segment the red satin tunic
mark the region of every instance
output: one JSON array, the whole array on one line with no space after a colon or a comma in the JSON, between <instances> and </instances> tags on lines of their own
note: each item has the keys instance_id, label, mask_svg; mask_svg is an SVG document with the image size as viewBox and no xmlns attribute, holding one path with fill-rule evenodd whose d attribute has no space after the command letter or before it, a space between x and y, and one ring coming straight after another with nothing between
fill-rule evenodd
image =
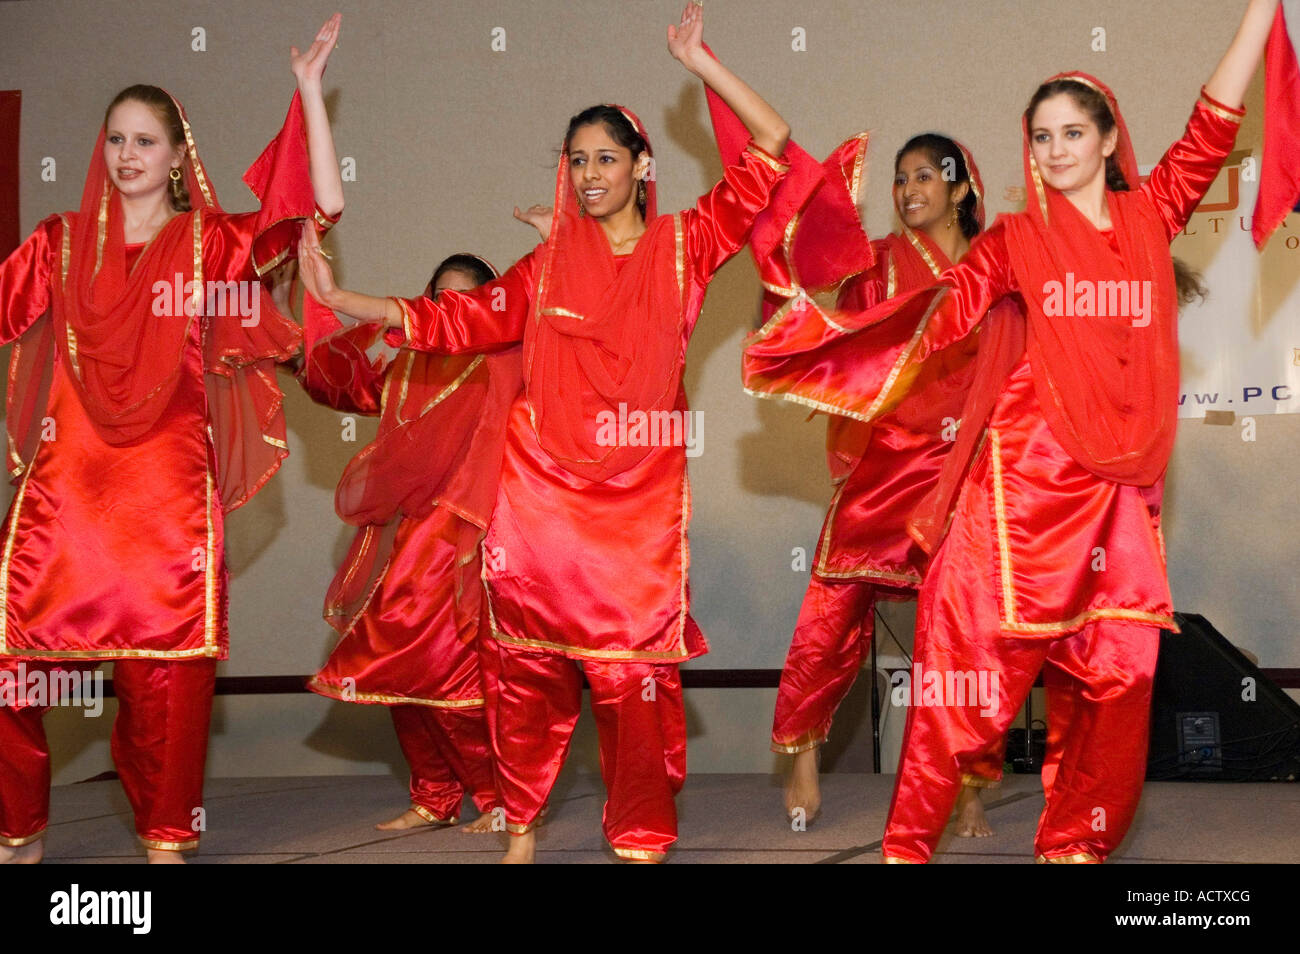
<instances>
[{"instance_id":1,"label":"red satin tunic","mask_svg":"<svg viewBox=\"0 0 1300 954\"><path fill-rule=\"evenodd\" d=\"M828 461L836 488L819 539L813 573L823 579L870 581L909 593L919 587L928 557L907 533L906 522L935 483L962 409L963 380L968 386L974 343L962 340L928 366L929 380L919 380L899 408L869 423L833 415L828 422ZM872 242L877 257L869 270L849 280L841 291L838 304L841 309L866 310L891 297L924 287L906 276L921 277L920 269L897 269L890 242L879 240ZM938 249L929 249L934 259L926 269L934 280L950 264Z\"/></svg>"},{"instance_id":2,"label":"red satin tunic","mask_svg":"<svg viewBox=\"0 0 1300 954\"><path fill-rule=\"evenodd\" d=\"M1099 479L1067 455L1049 428L1035 393L1032 372L1026 353L1009 376L991 414L985 436L957 502L956 511L940 556L946 565L941 590L935 594L935 615L956 626L971 616L968 602L977 590L996 602L1004 634L1049 637L1076 630L1094 619L1126 620L1176 630L1158 516L1163 485L1141 488ZM1172 242L1216 176L1233 145L1238 123L1203 102L1197 104L1183 139L1174 144L1141 187L1160 212ZM996 300L1018 291L1002 228L995 222L948 277L957 279L961 304L951 320L932 322L923 335L921 349L925 353L965 336Z\"/></svg>"},{"instance_id":3,"label":"red satin tunic","mask_svg":"<svg viewBox=\"0 0 1300 954\"><path fill-rule=\"evenodd\" d=\"M680 662L708 651L703 637L689 614L687 528L691 513L684 446L655 446L640 463L603 482L593 482L566 471L542 449L532 425L528 398L521 392L512 407L495 511L484 544L484 575L493 637L503 643L583 659L614 661ZM755 215L763 208L785 169L748 151L707 196L681 215L680 279L689 289L680 356L682 362L711 277L745 242ZM471 292L446 296L445 306L434 306L425 299L404 300L411 347L449 353L479 351L523 340L542 258L540 248L523 258L500 279ZM688 408L684 388L680 388L674 409L685 414ZM505 301L505 310L494 310L493 303Z\"/></svg>"},{"instance_id":4,"label":"red satin tunic","mask_svg":"<svg viewBox=\"0 0 1300 954\"><path fill-rule=\"evenodd\" d=\"M457 516L438 506L422 517L403 517L396 531L387 569L352 626L339 641L328 661L309 684L316 691L334 698L363 703L427 705L442 708L460 708L484 704L476 647L461 640L453 610L455 604ZM401 369L382 352L377 366L370 356L379 346L382 328L360 326L347 333L349 348L316 347L308 360L321 366L323 374L305 376L304 383L315 400L342 409L379 414L389 378ZM320 381L347 382L343 387L325 388Z\"/></svg>"},{"instance_id":5,"label":"red satin tunic","mask_svg":"<svg viewBox=\"0 0 1300 954\"><path fill-rule=\"evenodd\" d=\"M227 583L222 512L209 437L200 322L193 323L176 392L154 431L136 443L112 446L101 440L82 407L57 350L42 442L18 486L5 523L0 558L0 657L45 657L89 659L227 657ZM13 342L47 308L55 283L62 281L60 251L65 227L58 217L47 219L0 267L0 343ZM251 279L250 255L257 212L235 214L204 212L201 251L204 281ZM158 275L170 285L175 277Z\"/></svg>"}]
</instances>

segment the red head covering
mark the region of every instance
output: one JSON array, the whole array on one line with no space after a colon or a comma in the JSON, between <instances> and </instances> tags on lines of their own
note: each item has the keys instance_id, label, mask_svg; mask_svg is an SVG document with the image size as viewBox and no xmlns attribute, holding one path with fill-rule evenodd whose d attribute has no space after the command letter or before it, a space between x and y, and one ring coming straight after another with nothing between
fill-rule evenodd
<instances>
[{"instance_id":1,"label":"red head covering","mask_svg":"<svg viewBox=\"0 0 1300 954\"><path fill-rule=\"evenodd\" d=\"M1054 435L1077 462L1098 476L1121 483L1149 486L1164 473L1174 440L1178 385L1177 296L1167 234L1155 208L1141 192L1105 191L1119 254L1068 198L1044 183L1034 160L1027 117L1022 123L1026 186L1030 201L1024 214L1007 217L1007 242L1028 317L1027 346L1035 375L1036 393ZM1067 79L1102 94L1118 131L1115 159L1131 187L1139 184L1136 156L1113 93L1096 79L1083 73L1064 73L1048 81ZM1068 301L1074 289L1080 297Z\"/></svg>"},{"instance_id":2,"label":"red head covering","mask_svg":"<svg viewBox=\"0 0 1300 954\"><path fill-rule=\"evenodd\" d=\"M185 129L185 151L181 169L194 211L173 216L143 251L133 270L127 273L121 195L112 183L103 155L106 131L101 127L91 158L79 212L69 213L70 251L63 295L55 296L54 334L82 404L106 443L128 443L147 433L172 398L180 372L182 351L203 308L202 288L188 287L182 315L169 315L162 321L154 314L155 280L203 282L201 256L201 211L221 211L199 157L183 108L173 99Z\"/></svg>"},{"instance_id":3,"label":"red head covering","mask_svg":"<svg viewBox=\"0 0 1300 954\"><path fill-rule=\"evenodd\" d=\"M672 410L677 399L681 371L680 352L685 316L684 262L679 218L657 215L656 182L646 180L646 230L623 269L618 269L604 230L592 217L579 215L578 199L570 181L568 151L562 148L557 170L553 223L544 252L534 310L524 335L524 369L533 426L543 449L566 470L592 481L604 480L637 464L652 450L647 446L607 446L598 440L603 412ZM628 109L618 108L650 146L643 125Z\"/></svg>"},{"instance_id":4,"label":"red head covering","mask_svg":"<svg viewBox=\"0 0 1300 954\"><path fill-rule=\"evenodd\" d=\"M1007 298L985 320L972 386L956 444L944 463L937 487L909 521L909 533L932 554L946 533L960 485L1006 377L1028 348L1035 379L1035 392L1054 436L1077 462L1102 478L1142 486L1154 485L1165 469L1174 438L1178 368L1176 333L1176 294L1165 229L1153 207L1137 192L1106 192L1120 256L1064 195L1044 184L1033 156L1027 118L1022 123L1025 177L1029 202L1025 213L1005 217L1008 249L1027 311L1023 318ZM1070 273L1075 287L1098 289L1100 281L1149 282L1151 311L1137 326L1131 316L1065 316L1047 313L1046 298L1052 281L1063 287ZM1119 131L1114 156L1128 183L1136 186L1139 172L1130 137L1112 92L1097 80L1083 73L1065 73L1047 80L1069 79L1103 94Z\"/></svg>"},{"instance_id":5,"label":"red head covering","mask_svg":"<svg viewBox=\"0 0 1300 954\"><path fill-rule=\"evenodd\" d=\"M51 315L27 331L11 362L8 424L12 452L25 468L35 453L46 403L54 348L58 349L83 408L106 444L124 444L148 434L170 401L182 374L183 354L194 321L204 322L204 366L223 507L228 511L245 502L264 484L287 453L280 394L272 366L290 357L301 340L296 326L278 313L265 289L260 289L259 324L245 328L239 320L204 318L203 233L203 216L222 212L203 164L183 107L172 97L184 129L185 149L181 170L193 210L172 216L127 271L121 199L102 156L106 131L101 127L92 155L79 211L63 214L63 272L53 294ZM314 208L300 101L295 93L284 127L245 177L252 191L271 205L258 216L258 240L292 216L310 216ZM181 315L158 315L154 310L163 297L174 307L175 293L160 296L153 286L159 281L183 283Z\"/></svg>"}]
</instances>

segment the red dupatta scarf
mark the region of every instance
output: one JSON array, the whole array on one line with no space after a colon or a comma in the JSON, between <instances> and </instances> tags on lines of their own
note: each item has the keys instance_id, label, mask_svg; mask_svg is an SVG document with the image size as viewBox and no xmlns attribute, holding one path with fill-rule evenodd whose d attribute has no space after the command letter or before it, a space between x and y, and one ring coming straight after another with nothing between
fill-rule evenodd
<instances>
[{"instance_id":1,"label":"red dupatta scarf","mask_svg":"<svg viewBox=\"0 0 1300 954\"><path fill-rule=\"evenodd\" d=\"M568 151L562 149L557 169L553 224L546 243L534 307L523 338L525 382L533 427L542 448L563 468L590 481L603 481L636 465L654 448L642 446L606 446L598 438L604 413L666 411L675 408L681 375L681 351L685 317L684 249L679 217L657 215L656 182L646 180L646 229L626 265L619 271L603 228L590 217L579 215L579 202L570 181ZM641 135L649 140L637 116L617 105Z\"/></svg>"},{"instance_id":2,"label":"red dupatta scarf","mask_svg":"<svg viewBox=\"0 0 1300 954\"><path fill-rule=\"evenodd\" d=\"M401 349L386 372L377 437L348 463L335 494L336 512L345 523L361 528L327 592L323 617L341 633L349 632L386 573L398 527L403 518L425 516L439 506L457 517L455 596L454 609L459 637L466 642L476 635L482 597L477 556L494 507L510 409L523 384L520 346L486 354L451 356ZM305 295L305 325L312 330L308 361L314 348L333 347L332 338L357 334L357 328L344 328L333 313ZM345 340L339 347L353 347L356 362L370 359ZM496 269L482 257L474 256L497 277Z\"/></svg>"},{"instance_id":3,"label":"red dupatta scarf","mask_svg":"<svg viewBox=\"0 0 1300 954\"><path fill-rule=\"evenodd\" d=\"M1167 234L1155 207L1139 192L1105 191L1119 254L1065 196L1044 184L1034 159L1026 120L1022 125L1028 210L1007 220L1008 249L1028 314L1027 346L1034 373L1036 394L1055 437L1077 462L1102 479L1139 486L1153 485L1165 471L1175 436L1178 380L1177 321L1178 300ZM1090 75L1075 72L1050 78L1072 80L1103 94L1119 131L1115 155L1126 180L1135 188L1140 180L1130 137L1112 92ZM1129 290L1129 308L1111 308L1122 300L1110 289ZM1134 303L1145 298L1150 309L1138 316ZM1068 298L1071 285L1080 292L1073 302ZM1118 314L1086 314L1090 311L1122 311ZM1092 293L1091 309L1084 295Z\"/></svg>"},{"instance_id":4,"label":"red dupatta scarf","mask_svg":"<svg viewBox=\"0 0 1300 954\"><path fill-rule=\"evenodd\" d=\"M1027 122L1022 122L1024 165L1029 205L1025 213L1005 217L1008 249L1026 310L1022 317L1009 307L1008 299L998 304L985 322L972 389L954 451L946 458L936 489L909 522L909 531L925 550L934 553L946 533L960 487L1005 379L1028 348L1038 400L1052 433L1076 462L1101 478L1139 486L1154 485L1164 473L1174 438L1178 376L1176 287L1165 229L1153 207L1136 192L1106 192L1120 256L1064 195L1044 184L1031 151ZM1046 313L1052 282L1059 283L1063 296L1068 273L1075 288L1099 288L1101 282L1150 282L1151 308L1144 324L1135 325L1132 316L1069 316ZM1102 93L1114 117L1118 134L1115 156L1129 185L1139 183L1138 167L1128 132L1111 90L1085 73L1064 73L1050 79L1071 79Z\"/></svg>"},{"instance_id":5,"label":"red dupatta scarf","mask_svg":"<svg viewBox=\"0 0 1300 954\"><path fill-rule=\"evenodd\" d=\"M281 395L274 376L274 363L290 358L301 340L295 324L278 313L265 289L260 289L259 325L247 328L234 316L209 323L204 316L203 215L221 211L182 105L172 97L183 123L186 150L181 169L194 208L174 216L145 247L128 273L120 194L112 183L103 156L105 130L101 127L92 156L79 211L64 213L60 279L55 285L50 313L27 331L12 354L7 407L11 471L17 477L31 462L39 444L56 348L81 403L98 434L109 445L127 444L149 434L170 402L182 374L183 355L194 321L202 321L205 379L223 509L227 512L244 503L266 482L287 453ZM273 229L291 227L290 216L306 217L314 211L300 101L296 93L283 129L244 177L256 196L267 202L258 223L276 218L258 232L254 252ZM163 296L174 312L178 279L182 286L181 314L154 314ZM168 284L165 296L154 289L159 280Z\"/></svg>"}]
</instances>

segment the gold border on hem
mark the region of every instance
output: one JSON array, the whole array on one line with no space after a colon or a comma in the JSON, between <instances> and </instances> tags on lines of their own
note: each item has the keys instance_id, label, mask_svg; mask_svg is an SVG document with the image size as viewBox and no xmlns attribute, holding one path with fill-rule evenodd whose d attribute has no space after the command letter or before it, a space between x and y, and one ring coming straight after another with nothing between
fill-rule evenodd
<instances>
[{"instance_id":1,"label":"gold border on hem","mask_svg":"<svg viewBox=\"0 0 1300 954\"><path fill-rule=\"evenodd\" d=\"M1002 782L1001 778L991 779L969 773L963 773L961 776L961 782L964 787L980 789L995 789L1000 787Z\"/></svg>"},{"instance_id":2,"label":"gold border on hem","mask_svg":"<svg viewBox=\"0 0 1300 954\"><path fill-rule=\"evenodd\" d=\"M43 827L40 831L28 836L18 837L12 837L0 836L0 846L13 847L21 847L34 842L40 839L45 835L47 828Z\"/></svg>"},{"instance_id":3,"label":"gold border on hem","mask_svg":"<svg viewBox=\"0 0 1300 954\"><path fill-rule=\"evenodd\" d=\"M462 700L438 699L429 699L392 694L361 692L355 692L348 698L344 698L340 689L322 680L316 675L307 681L308 687L322 696L344 702L370 703L390 705L420 705L437 708L456 709L482 707L485 703L485 698L478 698Z\"/></svg>"},{"instance_id":4,"label":"gold border on hem","mask_svg":"<svg viewBox=\"0 0 1300 954\"><path fill-rule=\"evenodd\" d=\"M611 844L611 849L621 858L631 860L645 860L657 862L662 862L666 857L666 852L658 852L639 849L620 848Z\"/></svg>"},{"instance_id":5,"label":"gold border on hem","mask_svg":"<svg viewBox=\"0 0 1300 954\"><path fill-rule=\"evenodd\" d=\"M882 864L920 864L923 862L918 862L896 856L882 855Z\"/></svg>"},{"instance_id":6,"label":"gold border on hem","mask_svg":"<svg viewBox=\"0 0 1300 954\"><path fill-rule=\"evenodd\" d=\"M452 826L458 824L460 820L458 816L453 815L449 818L440 818L428 809L412 802L409 809L431 824L435 825Z\"/></svg>"},{"instance_id":7,"label":"gold border on hem","mask_svg":"<svg viewBox=\"0 0 1300 954\"><path fill-rule=\"evenodd\" d=\"M825 733L816 738L805 742L798 742L786 745L773 740L769 749L776 754L797 754L814 749L824 744L828 737Z\"/></svg>"},{"instance_id":8,"label":"gold border on hem","mask_svg":"<svg viewBox=\"0 0 1300 954\"><path fill-rule=\"evenodd\" d=\"M1057 856L1037 855L1036 864L1100 864L1101 860L1091 853L1085 851L1065 855Z\"/></svg>"},{"instance_id":9,"label":"gold border on hem","mask_svg":"<svg viewBox=\"0 0 1300 954\"><path fill-rule=\"evenodd\" d=\"M176 851L178 852L196 849L199 844L199 838L185 841L165 841L149 839L142 836L138 836L141 843L147 848L158 850Z\"/></svg>"}]
</instances>

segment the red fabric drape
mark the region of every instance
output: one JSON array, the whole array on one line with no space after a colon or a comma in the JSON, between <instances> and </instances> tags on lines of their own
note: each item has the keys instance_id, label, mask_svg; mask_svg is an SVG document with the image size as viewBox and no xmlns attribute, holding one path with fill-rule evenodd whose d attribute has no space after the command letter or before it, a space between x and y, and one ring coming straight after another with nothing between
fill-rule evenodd
<instances>
[{"instance_id":1,"label":"red fabric drape","mask_svg":"<svg viewBox=\"0 0 1300 954\"><path fill-rule=\"evenodd\" d=\"M646 230L626 264L618 269L603 229L591 217L579 216L578 200L570 181L567 151L562 151L557 172L553 222L545 250L533 315L526 329L523 344L528 396L540 445L566 470L592 481L602 481L639 463L650 451L649 446L603 446L598 439L601 412L670 411L675 405L681 373L679 354L685 318L685 290L676 256L675 218L657 216L656 182L646 180ZM678 320L672 323L644 321L648 314L675 314ZM647 135L637 116L617 105L642 136Z\"/></svg>"}]
</instances>

